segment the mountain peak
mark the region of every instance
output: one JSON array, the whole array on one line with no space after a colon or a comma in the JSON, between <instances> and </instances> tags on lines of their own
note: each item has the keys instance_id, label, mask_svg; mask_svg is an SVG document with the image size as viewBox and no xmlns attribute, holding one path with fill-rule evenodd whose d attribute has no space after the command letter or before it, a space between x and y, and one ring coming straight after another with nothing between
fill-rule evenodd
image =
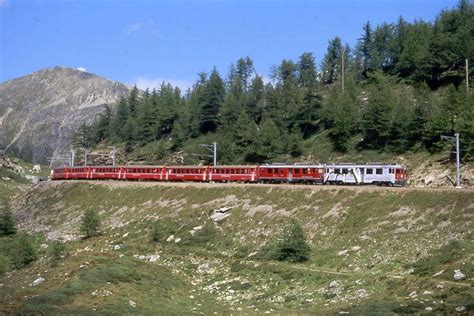
<instances>
[{"instance_id":1,"label":"mountain peak","mask_svg":"<svg viewBox=\"0 0 474 316\"><path fill-rule=\"evenodd\" d=\"M81 123L90 123L104 110L106 104L114 105L119 97L128 93L129 89L126 85L106 79L91 73L73 68L57 66L36 71L28 75L5 82L0 85L0 148L10 152L26 160L43 163L47 163L47 157L66 149L70 147L69 136Z\"/></svg>"}]
</instances>

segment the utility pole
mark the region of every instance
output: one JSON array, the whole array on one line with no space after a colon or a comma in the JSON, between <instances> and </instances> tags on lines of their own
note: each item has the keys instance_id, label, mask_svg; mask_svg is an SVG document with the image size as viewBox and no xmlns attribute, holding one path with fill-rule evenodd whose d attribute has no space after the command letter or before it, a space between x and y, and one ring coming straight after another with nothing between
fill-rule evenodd
<instances>
[{"instance_id":1,"label":"utility pole","mask_svg":"<svg viewBox=\"0 0 474 316\"><path fill-rule=\"evenodd\" d=\"M217 142L213 142L212 144L201 144L198 146L204 147L210 151L214 152L213 153L213 155L197 154L192 154L190 155L196 156L213 158L213 166L216 166L217 164Z\"/></svg>"},{"instance_id":2,"label":"utility pole","mask_svg":"<svg viewBox=\"0 0 474 316\"><path fill-rule=\"evenodd\" d=\"M114 166L115 168L115 160L116 148L113 146L111 146L107 147L112 149L111 153L112 157L113 168ZM110 153L109 156L110 158Z\"/></svg>"},{"instance_id":3,"label":"utility pole","mask_svg":"<svg viewBox=\"0 0 474 316\"><path fill-rule=\"evenodd\" d=\"M216 166L217 164L217 143L215 142L213 142L213 166Z\"/></svg>"},{"instance_id":4,"label":"utility pole","mask_svg":"<svg viewBox=\"0 0 474 316\"><path fill-rule=\"evenodd\" d=\"M460 178L460 150L459 133L455 133L454 136L447 136L441 135L441 139L449 141L450 143L456 147L456 152L455 150L456 156L456 183L455 188L459 189L463 188L461 187Z\"/></svg>"},{"instance_id":5,"label":"utility pole","mask_svg":"<svg viewBox=\"0 0 474 316\"><path fill-rule=\"evenodd\" d=\"M465 59L465 66L466 64L465 68L466 84L466 90L468 96L469 94L469 63L468 59Z\"/></svg>"},{"instance_id":6,"label":"utility pole","mask_svg":"<svg viewBox=\"0 0 474 316\"><path fill-rule=\"evenodd\" d=\"M343 94L345 89L344 74L345 70L344 69L344 61L345 49L346 48L342 47L342 53L341 60L342 58L341 67L341 71L342 85L342 92Z\"/></svg>"},{"instance_id":7,"label":"utility pole","mask_svg":"<svg viewBox=\"0 0 474 316\"><path fill-rule=\"evenodd\" d=\"M461 188L460 179L460 146L459 137L459 133L455 133L456 143L456 168L457 172L456 177L456 188L460 189Z\"/></svg>"},{"instance_id":8,"label":"utility pole","mask_svg":"<svg viewBox=\"0 0 474 316\"><path fill-rule=\"evenodd\" d=\"M74 167L75 161L75 153L74 149L71 149L71 167Z\"/></svg>"}]
</instances>

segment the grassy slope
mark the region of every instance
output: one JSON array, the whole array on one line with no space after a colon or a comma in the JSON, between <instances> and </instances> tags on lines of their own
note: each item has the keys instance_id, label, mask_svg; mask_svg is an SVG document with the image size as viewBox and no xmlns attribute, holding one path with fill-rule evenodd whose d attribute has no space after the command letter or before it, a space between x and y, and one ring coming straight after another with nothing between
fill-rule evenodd
<instances>
[{"instance_id":1,"label":"grassy slope","mask_svg":"<svg viewBox=\"0 0 474 316\"><path fill-rule=\"evenodd\" d=\"M167 186L157 185L137 186L129 185L112 187L79 183L50 185L25 194L23 204L16 207L15 215L21 222L21 228L45 232L50 237L77 237L80 216L85 208L94 207L102 213L104 235L86 240L75 240L68 243L70 254L55 266L51 266L49 249L41 249L41 259L24 270L10 272L0 280L0 309L35 312L44 311L87 313L96 310L106 313L152 313L159 311L165 314L228 312L234 310L246 312L280 311L329 312L352 310L362 313L375 312L400 313L421 311L430 306L434 311L451 312L458 306L473 309L472 278L474 274L472 236L474 201L472 192L404 190L363 190L309 187L294 189L253 186ZM259 259L270 242L275 240L291 217L302 223L311 245L312 255L309 263L294 265ZM150 243L148 235L153 221L158 218L163 221L167 236L173 234L182 240L178 243L170 242ZM231 216L216 226L208 219L213 210L223 206L232 206ZM453 279L453 269L461 269L468 279L457 283ZM147 262L133 256L160 254L157 262ZM47 280L42 284L34 287L28 286L39 274ZM193 236L188 231L201 224L205 228ZM332 290L327 286L334 280L341 281ZM136 307L130 306L130 300L136 303ZM114 245L123 245L115 251ZM414 290L418 294L409 296Z\"/></svg>"}]
</instances>

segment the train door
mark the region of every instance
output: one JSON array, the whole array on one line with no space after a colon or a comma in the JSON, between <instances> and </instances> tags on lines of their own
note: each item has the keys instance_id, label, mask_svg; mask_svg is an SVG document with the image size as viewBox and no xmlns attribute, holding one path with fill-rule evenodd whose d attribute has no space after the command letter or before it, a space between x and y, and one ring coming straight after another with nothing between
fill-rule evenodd
<instances>
[{"instance_id":1,"label":"train door","mask_svg":"<svg viewBox=\"0 0 474 316\"><path fill-rule=\"evenodd\" d=\"M293 170L292 168L288 168L288 182L292 182L293 180Z\"/></svg>"}]
</instances>

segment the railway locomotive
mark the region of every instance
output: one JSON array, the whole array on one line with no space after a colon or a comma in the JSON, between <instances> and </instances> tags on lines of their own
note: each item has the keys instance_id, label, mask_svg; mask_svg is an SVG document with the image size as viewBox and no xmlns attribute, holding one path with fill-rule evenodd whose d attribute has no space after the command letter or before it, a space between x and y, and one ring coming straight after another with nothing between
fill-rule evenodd
<instances>
[{"instance_id":1,"label":"railway locomotive","mask_svg":"<svg viewBox=\"0 0 474 316\"><path fill-rule=\"evenodd\" d=\"M127 180L150 181L162 181L177 182L181 181L200 182L231 182L254 183L293 183L327 185L335 184L342 185L370 185L405 186L407 178L406 168L399 164L348 164L282 164L248 165L206 166L123 166L119 167L103 166L65 167L53 169L51 173L51 180Z\"/></svg>"}]
</instances>

